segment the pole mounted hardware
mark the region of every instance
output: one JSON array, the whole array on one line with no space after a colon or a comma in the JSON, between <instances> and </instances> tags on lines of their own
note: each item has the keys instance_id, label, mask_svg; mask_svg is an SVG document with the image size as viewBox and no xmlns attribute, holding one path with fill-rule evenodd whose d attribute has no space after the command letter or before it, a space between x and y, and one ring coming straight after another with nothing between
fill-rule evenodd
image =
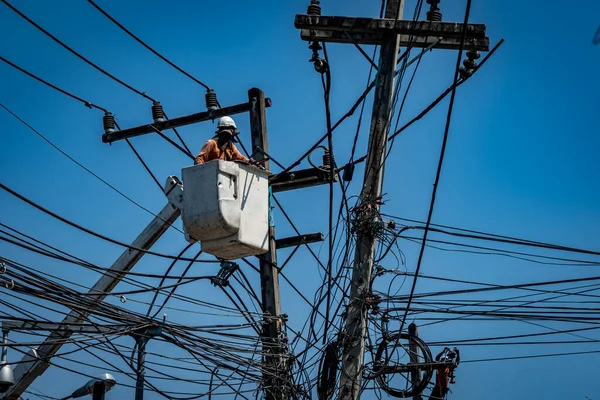
<instances>
[{"instance_id":1,"label":"pole mounted hardware","mask_svg":"<svg viewBox=\"0 0 600 400\"><path fill-rule=\"evenodd\" d=\"M369 378L375 378L382 389L391 396L399 398L417 397L424 391L432 379L434 371L446 371L451 383L454 377L453 371L457 367L460 360L458 349L452 351L447 348L434 360L427 344L417 336L406 333L398 333L389 337L384 337L377 350L372 374ZM406 388L393 388L390 383L395 381L407 382ZM407 354L411 361L407 363L395 363L392 359L406 359ZM394 377L400 377L394 381Z\"/></svg>"},{"instance_id":2,"label":"pole mounted hardware","mask_svg":"<svg viewBox=\"0 0 600 400\"><path fill-rule=\"evenodd\" d=\"M489 51L489 39L486 35L486 26L482 24L469 24L449 22L442 22L442 14L439 6L440 0L427 0L431 6L426 21L402 20L405 0L386 0L385 18L360 18L322 15L318 2L313 0L306 15L295 15L295 27L299 29L301 39L310 43L309 47L313 52L312 63L318 62L318 52L324 43L345 43L354 45L365 55L360 45L381 45L378 65L367 57L377 71L374 99L364 179L359 201L370 208L362 216L360 226L355 226L356 246L349 303L345 313L345 337L342 358L342 373L340 379L339 400L358 400L362 392L362 380L368 307L364 300L369 295L379 233L385 227L378 217L383 190L383 180L390 123L393 108L399 49L401 47L432 49L468 50L461 72L463 78L470 76L476 68L476 60L479 56L478 51ZM386 392L399 397L415 396L415 400L423 389L419 368L406 366L392 371L385 361L378 371L380 383ZM383 377L390 373L407 373L413 388L402 391L389 387ZM415 334L411 341L412 346L420 350L430 363L431 355L425 344ZM343 167L343 179L349 181L353 178L354 167ZM422 369L430 380L433 368ZM395 340L408 339L399 333ZM386 347L383 342L380 352Z\"/></svg>"},{"instance_id":3,"label":"pole mounted hardware","mask_svg":"<svg viewBox=\"0 0 600 400\"><path fill-rule=\"evenodd\" d=\"M221 267L217 275L217 276L211 278L211 282L214 286L218 286L223 288L229 285L229 278L239 269L239 265L237 263L228 261L221 261L220 266Z\"/></svg>"},{"instance_id":4,"label":"pole mounted hardware","mask_svg":"<svg viewBox=\"0 0 600 400\"><path fill-rule=\"evenodd\" d=\"M171 129L206 121L211 120L225 116L229 116L251 111L252 106L249 102L235 105L222 108L210 109L206 111L167 120L160 121L160 118L154 118L154 123L139 126L118 131L115 130L115 125L114 116L110 113L106 113L103 121L105 133L101 136L104 143L113 143L113 142L160 131ZM272 103L270 98L265 98L265 107L271 107ZM216 94L214 99L216 102Z\"/></svg>"}]
</instances>

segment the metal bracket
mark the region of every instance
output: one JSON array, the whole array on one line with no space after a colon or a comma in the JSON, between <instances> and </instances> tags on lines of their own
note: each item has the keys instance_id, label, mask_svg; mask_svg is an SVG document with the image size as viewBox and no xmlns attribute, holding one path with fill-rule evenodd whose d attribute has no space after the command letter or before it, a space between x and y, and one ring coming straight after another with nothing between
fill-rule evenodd
<instances>
[{"instance_id":1,"label":"metal bracket","mask_svg":"<svg viewBox=\"0 0 600 400\"><path fill-rule=\"evenodd\" d=\"M173 206L181 210L183 201L183 184L176 176L172 175L167 178L164 190L168 200Z\"/></svg>"},{"instance_id":2,"label":"metal bracket","mask_svg":"<svg viewBox=\"0 0 600 400\"><path fill-rule=\"evenodd\" d=\"M211 283L215 286L224 287L228 286L229 282L229 278L239 269L239 265L233 262L227 261L223 261L220 263L221 268L216 276L211 278Z\"/></svg>"},{"instance_id":3,"label":"metal bracket","mask_svg":"<svg viewBox=\"0 0 600 400\"><path fill-rule=\"evenodd\" d=\"M290 237L279 239L276 240L276 248L281 249L291 247L323 241L324 239L324 234L320 232L316 233L309 234Z\"/></svg>"},{"instance_id":4,"label":"metal bracket","mask_svg":"<svg viewBox=\"0 0 600 400\"><path fill-rule=\"evenodd\" d=\"M332 179L329 172L318 168L312 168L293 171L287 173L274 175L270 178L269 183L274 193L285 191L331 183L330 181L337 182L339 178L337 172Z\"/></svg>"}]
</instances>

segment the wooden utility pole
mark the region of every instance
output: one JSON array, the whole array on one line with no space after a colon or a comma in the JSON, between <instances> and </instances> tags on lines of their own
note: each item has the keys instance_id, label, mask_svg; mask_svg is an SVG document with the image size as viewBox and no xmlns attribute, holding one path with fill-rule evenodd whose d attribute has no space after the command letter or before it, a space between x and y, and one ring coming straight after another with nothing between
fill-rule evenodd
<instances>
[{"instance_id":1,"label":"wooden utility pole","mask_svg":"<svg viewBox=\"0 0 600 400\"><path fill-rule=\"evenodd\" d=\"M268 252L260 257L261 292L264 318L261 338L263 346L263 356L264 372L263 386L267 400L277 400L287 398L289 386L285 373L286 369L284 351L281 340L282 328L276 249L275 232L271 211L269 217ZM208 110L168 120L156 120L152 123L117 131L105 123L105 133L102 137L103 142L110 143L138 136L145 135L226 116L249 112L252 148L256 160L265 160L265 166L269 171L266 108L271 107L271 100L265 97L261 90L254 88L248 92L248 102L222 108L211 108L207 102ZM318 167L295 171L288 171L269 178L270 190L269 196L270 210L272 210L271 193L318 185L327 184L332 178ZM323 241L323 234L316 233L280 239L278 243L280 248ZM143 388L138 381L138 394Z\"/></svg>"},{"instance_id":2,"label":"wooden utility pole","mask_svg":"<svg viewBox=\"0 0 600 400\"><path fill-rule=\"evenodd\" d=\"M340 400L354 400L360 397L362 378L362 369L365 347L365 338L367 326L367 309L364 304L369 291L377 242L374 233L358 231L356 241L356 248L350 297L347 311L346 328L346 336L344 341L340 387ZM387 140L393 108L394 81L399 49L399 38L397 34L391 34L381 45L379 66L376 82L375 95L370 132L368 153L363 186L360 197L362 204L373 209L379 209L377 202L381 196ZM401 20L405 0L387 0L386 18Z\"/></svg>"},{"instance_id":3,"label":"wooden utility pole","mask_svg":"<svg viewBox=\"0 0 600 400\"><path fill-rule=\"evenodd\" d=\"M419 353L419 348L413 338L418 337L418 328L416 324L412 323L408 326L409 338L409 349L410 363L415 364L419 363L420 354ZM416 368L410 372L411 376L412 387L415 388L418 386L421 380L421 373L420 369ZM421 400L422 396L418 393L413 394L413 400Z\"/></svg>"},{"instance_id":4,"label":"wooden utility pole","mask_svg":"<svg viewBox=\"0 0 600 400\"><path fill-rule=\"evenodd\" d=\"M361 203L357 210L357 219L376 222L372 224L364 224L365 228L358 231L356 237L356 247L350 296L347 312L343 351L339 399L344 400L356 400L360 397L367 326L367 305L365 300L369 296L376 245L377 212L380 204L388 135L393 109L394 80L398 54L400 45L415 48L456 49L489 51L489 39L486 35L486 26L481 24L469 24L463 41L463 24L437 21L401 21L405 0L387 0L385 18L370 18L334 16L324 16L316 14L296 15L295 26L301 30L301 39L311 42L324 42L381 45L380 58L376 81L376 86L364 182L360 198Z\"/></svg>"},{"instance_id":5,"label":"wooden utility pole","mask_svg":"<svg viewBox=\"0 0 600 400\"><path fill-rule=\"evenodd\" d=\"M262 338L265 368L263 374L263 383L265 394L267 400L279 400L285 398L285 386L283 349L281 342L280 298L275 237L275 230L272 212L271 192L269 198L269 251L260 257L261 290L263 310L263 325ZM265 159L265 154L268 154L268 138L266 120L266 103L263 91L253 87L248 93L250 109L250 123L252 150L255 154L255 159L259 161ZM265 160L265 169L270 170L269 160ZM258 152L254 151L257 147L263 150Z\"/></svg>"}]
</instances>

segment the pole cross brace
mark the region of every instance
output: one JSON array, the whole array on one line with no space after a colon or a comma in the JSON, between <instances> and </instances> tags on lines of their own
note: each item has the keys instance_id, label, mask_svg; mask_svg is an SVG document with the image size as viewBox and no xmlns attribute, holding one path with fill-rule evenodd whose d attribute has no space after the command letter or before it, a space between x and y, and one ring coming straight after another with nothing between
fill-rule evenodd
<instances>
[{"instance_id":1,"label":"pole cross brace","mask_svg":"<svg viewBox=\"0 0 600 400\"><path fill-rule=\"evenodd\" d=\"M324 241L324 234L320 232L316 233L308 234L278 239L276 241L276 248L280 249L308 244L318 242Z\"/></svg>"}]
</instances>

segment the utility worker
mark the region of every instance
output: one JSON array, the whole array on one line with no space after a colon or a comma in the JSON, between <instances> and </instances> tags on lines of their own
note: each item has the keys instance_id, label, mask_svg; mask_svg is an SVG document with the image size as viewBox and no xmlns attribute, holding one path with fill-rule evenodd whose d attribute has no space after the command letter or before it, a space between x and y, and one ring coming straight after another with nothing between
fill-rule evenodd
<instances>
[{"instance_id":1,"label":"utility worker","mask_svg":"<svg viewBox=\"0 0 600 400\"><path fill-rule=\"evenodd\" d=\"M212 138L206 141L199 153L195 158L194 165L202 164L212 160L239 161L243 161L251 164L254 161L247 158L240 153L233 142L234 137L240 133L233 119L227 115L218 120L216 135Z\"/></svg>"}]
</instances>

